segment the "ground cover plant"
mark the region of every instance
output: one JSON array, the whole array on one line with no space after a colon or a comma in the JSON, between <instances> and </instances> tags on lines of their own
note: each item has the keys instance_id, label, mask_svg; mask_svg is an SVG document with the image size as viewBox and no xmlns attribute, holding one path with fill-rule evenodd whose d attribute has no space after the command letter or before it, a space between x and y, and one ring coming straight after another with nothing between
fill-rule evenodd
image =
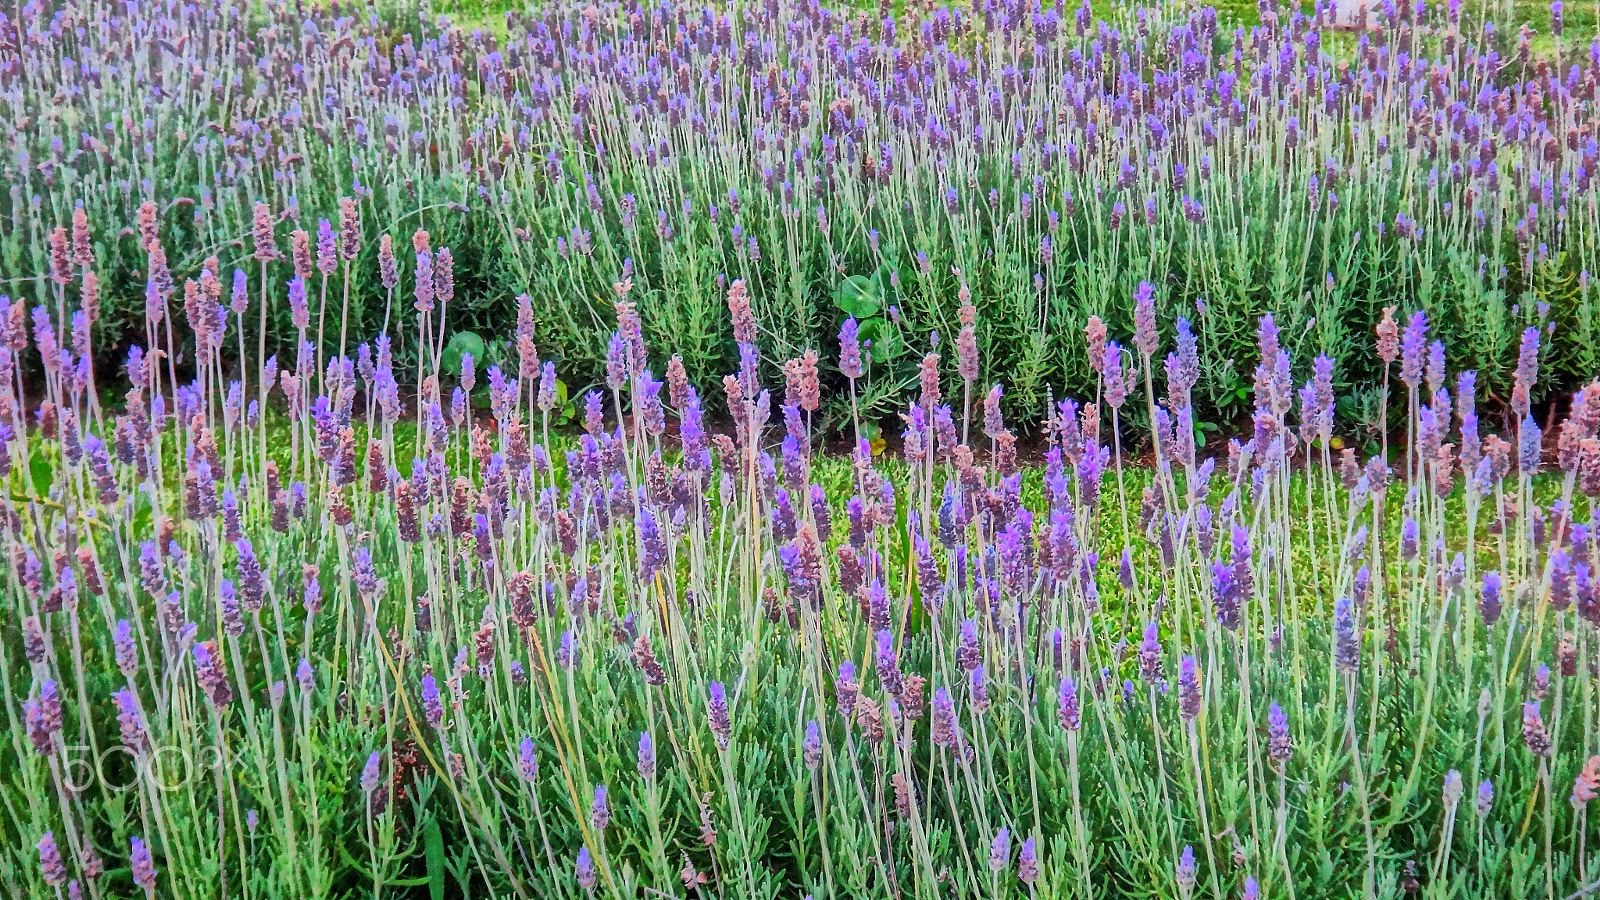
<instances>
[{"instance_id":1,"label":"ground cover plant","mask_svg":"<svg viewBox=\"0 0 1600 900\"><path fill-rule=\"evenodd\" d=\"M0 527L5 531L0 885L13 897L1381 897L1588 896L1600 881L1585 812L1600 791L1595 503L1600 491L1600 382L1592 381L1596 44L1562 43L1537 60L1457 7L1384 8L1372 34L1335 34L1328 12L1262 6L1259 25L1234 33L1209 10L1119 10L1113 19L1010 5L868 13L776 4L746 10L558 6L508 17L507 32L394 31L386 10L84 5L4 19L0 95L18 139L0 244Z\"/></svg>"}]
</instances>

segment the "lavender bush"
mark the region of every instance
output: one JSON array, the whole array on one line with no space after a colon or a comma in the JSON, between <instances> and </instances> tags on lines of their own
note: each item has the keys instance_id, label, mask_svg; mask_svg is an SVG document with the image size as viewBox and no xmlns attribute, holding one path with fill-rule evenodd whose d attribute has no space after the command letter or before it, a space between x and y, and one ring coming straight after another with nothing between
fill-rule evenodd
<instances>
[{"instance_id":1,"label":"lavender bush","mask_svg":"<svg viewBox=\"0 0 1600 900\"><path fill-rule=\"evenodd\" d=\"M411 239L419 271L390 321L424 340L416 366L398 366L387 334L342 356L331 333L315 342L307 278L274 299L271 281L206 265L182 287L152 277L144 343L127 352L125 396L95 390L93 241L56 241L43 305L9 300L0 311L0 471L9 553L0 676L7 717L0 882L12 897L642 896L1039 897L1573 896L1596 886L1586 807L1600 792L1593 563L1600 489L1600 381L1545 411L1532 403L1547 349L1539 328L1525 330L1511 374L1509 431L1479 423L1479 373L1456 370L1426 313L1384 314L1365 348L1405 415L1385 425L1404 441L1368 459L1333 450L1336 361L1320 356L1300 389L1274 316L1257 322L1251 430L1208 457L1194 443L1201 337L1180 317L1168 341L1152 284L1136 285L1131 335L1091 317L1081 339L1097 374L1090 394L1049 405L1044 466L1022 471L998 384L978 383L988 322L963 298L953 339L921 356L897 459L878 457L856 423L847 460L819 452L823 358L843 373L842 405L858 410L865 351L853 317L833 342L780 362L759 350L762 298L739 279L724 298L740 364L720 384L730 428L712 431L683 357L649 344L630 282L616 284L603 387L582 397L582 432L552 431L559 370L539 357L537 315L523 298L509 365L442 372L441 319L456 291L448 254L420 230ZM260 306L277 298L291 308L299 352L261 359ZM350 220L311 256L319 272L350 270L365 251ZM1136 409L1154 426L1153 466L1127 466L1122 432ZM266 212L251 249L261 269L279 252ZM482 377L488 409L467 401Z\"/></svg>"},{"instance_id":2,"label":"lavender bush","mask_svg":"<svg viewBox=\"0 0 1600 900\"><path fill-rule=\"evenodd\" d=\"M370 342L381 331L407 367L429 355L394 301L418 268L404 241L420 226L451 253L458 293L440 300L443 336L473 331L503 368L514 352L497 339L526 293L546 357L559 360L574 395L602 379L615 281L631 281L645 337L674 346L691 380L702 383L737 365L737 343L719 309L730 282L744 280L764 326L755 343L777 360L820 346L848 314L857 317L872 370L857 399L870 420L896 412L915 383L917 353L930 332L955 333L955 293L968 285L992 371L1008 373L1007 404L1034 423L1046 417L1049 389L1092 392L1099 363L1075 339L1093 314L1120 332L1133 329L1135 287L1150 282L1162 327L1189 314L1204 378L1195 385L1196 410L1232 424L1247 418L1253 320L1273 311L1300 378L1319 353L1339 361L1333 380L1348 391L1341 419L1374 426L1381 367L1360 349L1387 306L1421 310L1451 335L1451 367L1482 371L1484 396L1505 400L1522 330L1551 321L1535 398L1577 386L1597 368L1594 95L1600 56L1593 34L1573 34L1558 2L1533 28L1495 27L1485 5L1372 2L1371 33L1335 32L1332 2L1304 11L1261 0L1258 26L1242 27L1207 8L1074 9L992 1L964 8L842 9L773 0L745 7L556 3L506 15L504 29L464 31L421 7L82 2L52 8L31 2L0 21L0 113L10 137L0 233L0 276L31 305L49 301L53 229L86 212L100 276L102 369L145 335L147 284L164 276L198 278L208 258L245 270L262 298L254 342L289 359L300 340L289 280L302 277L317 331ZM323 242L354 227L359 256L321 265ZM297 253L256 253L264 231L286 248L297 231ZM1533 55L1533 30L1554 42L1553 56ZM845 377L828 366L821 376L842 397ZM831 401L821 414L836 425L849 411Z\"/></svg>"}]
</instances>

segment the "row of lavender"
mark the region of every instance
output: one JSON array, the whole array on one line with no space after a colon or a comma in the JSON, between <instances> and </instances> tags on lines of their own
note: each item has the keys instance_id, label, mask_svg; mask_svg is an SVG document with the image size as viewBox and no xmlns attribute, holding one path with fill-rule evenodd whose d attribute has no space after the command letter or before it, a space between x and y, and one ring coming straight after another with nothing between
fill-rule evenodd
<instances>
[{"instance_id":1,"label":"row of lavender","mask_svg":"<svg viewBox=\"0 0 1600 900\"><path fill-rule=\"evenodd\" d=\"M1251 432L1214 457L1196 455L1194 397L1205 381L1197 332L1181 317L1163 340L1154 285L1136 286L1131 339L1095 317L1082 334L1096 380L1089 395L1050 403L1045 466L1020 472L998 385L979 381L987 323L963 289L947 351L921 354L900 460L876 458L862 439L847 462L814 453L825 363L838 368L853 410L866 366L859 322L787 361L762 355L759 295L735 280L724 298L740 361L716 394L732 415L730 433L708 433L701 390L673 348L649 345L630 281L617 282L603 387L587 395L576 440L551 433L559 370L541 357L533 301L521 298L512 359L484 370L488 409L467 402L480 377L474 360L442 373L442 314L456 292L449 253L420 230L410 239L419 272L390 321L425 339L417 366L397 365L386 334L350 351L312 316L312 278L295 278L281 299L260 271L279 251L264 205L253 275L210 260L178 290L158 235L144 236L154 272L144 342L127 353L122 403L95 389L96 251L87 214L53 232L46 304L7 301L0 317L0 472L8 544L0 664L6 719L0 883L11 896L313 897L448 892L545 897L1211 896L1562 896L1594 886L1586 804L1600 792L1593 497L1600 492L1600 382L1533 414L1547 340L1526 328L1509 381L1513 426L1496 434L1478 420L1479 374L1454 371L1427 315L1381 316L1369 355L1407 413L1386 426L1406 441L1366 461L1332 451L1337 362L1320 356L1300 389L1274 317L1258 321ZM288 254L326 273L354 270L363 252L360 205L348 202L338 231L292 239ZM269 301L291 308L299 352L269 357L258 324ZM1155 432L1153 469L1124 466L1124 421L1141 410Z\"/></svg>"},{"instance_id":2,"label":"row of lavender","mask_svg":"<svg viewBox=\"0 0 1600 900\"><path fill-rule=\"evenodd\" d=\"M1301 377L1319 352L1340 360L1334 381L1360 389L1340 417L1372 424L1379 368L1358 351L1386 305L1422 309L1454 335L1451 364L1484 372L1484 394L1504 401L1521 331L1548 310L1562 327L1549 336L1539 398L1596 370L1596 136L1592 128L1600 55L1591 35L1565 34L1559 2L1538 29L1556 35L1556 58L1534 58L1529 34L1474 18L1472 4L1375 4L1373 32L1336 32L1330 3L1307 12L1263 1L1259 26L1237 28L1210 9L1120 9L1106 22L1081 9L992 0L968 8L847 10L773 0L743 8L560 3L506 16L505 30L467 32L426 15L391 21L369 6L83 2L24 6L0 22L0 112L9 132L0 271L31 304L47 299L48 231L81 205L96 223L105 294L101 364L143 334L147 229L162 233L178 277L195 277L213 254L229 268L248 256L257 203L265 201L278 236L339 219L338 196L353 195L365 224L361 265L325 276L349 301L349 331L370 340L383 326L394 286L375 263L380 233L400 244L419 225L454 250L461 286L444 328L494 334L527 292L546 349L576 385L599 380L613 316L610 285L628 272L647 337L672 340L692 380L705 381L735 364L737 347L718 309L732 279L750 285L765 327L759 343L780 358L821 343L848 311L873 341L860 404L874 417L899 408L917 365L909 345L958 327L949 298L965 283L989 328L981 338L994 370L1007 372L1014 410L1041 421L1049 385L1086 393L1095 378L1077 335L1091 316L1131 329L1133 288L1151 281L1164 322L1192 309L1204 380L1197 408L1243 416L1254 319L1273 310ZM266 268L275 285L262 327L269 348L293 352L296 328L282 287L295 272L287 261ZM416 333L391 329L393 351L409 364L419 356Z\"/></svg>"}]
</instances>

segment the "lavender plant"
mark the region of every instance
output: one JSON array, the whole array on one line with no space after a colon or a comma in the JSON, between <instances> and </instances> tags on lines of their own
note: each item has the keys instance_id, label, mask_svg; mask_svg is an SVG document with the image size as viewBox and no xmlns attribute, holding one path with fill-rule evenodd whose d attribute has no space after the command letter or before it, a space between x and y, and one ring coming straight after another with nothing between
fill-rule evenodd
<instances>
[{"instance_id":1,"label":"lavender plant","mask_svg":"<svg viewBox=\"0 0 1600 900\"><path fill-rule=\"evenodd\" d=\"M0 678L7 718L0 882L11 896L282 897L382 896L1027 897L1566 896L1595 889L1586 808L1600 791L1595 682L1594 496L1600 495L1600 381L1542 409L1533 403L1549 340L1534 326L1519 341L1507 430L1485 432L1474 371L1452 372L1441 333L1424 313L1382 316L1369 350L1405 417L1389 425L1404 441L1365 460L1334 448L1337 361L1319 356L1300 390L1275 316L1256 322L1251 428L1210 457L1194 441L1199 337L1185 320L1168 347L1151 284L1135 286L1132 335L1090 318L1083 341L1099 364L1091 393L1049 405L1042 466L1022 468L998 385L983 391L985 319L963 288L953 372L929 334L894 457L879 456L856 423L846 457L821 452L824 359L847 376L843 405L860 409L861 323L784 361L759 346L770 296L738 279L725 296L739 367L720 381L727 428L708 426L705 395L681 356L652 345L629 278L615 282L603 385L582 397L582 431L551 429L557 368L539 356L537 315L519 316L512 360L484 369L488 408L466 401L479 376L475 359L444 367L445 308L457 295L450 255L421 230L411 237L420 278L393 279L393 243L379 245L379 275L397 295L389 323L421 339L415 365L397 363L388 333L346 349L313 328L305 277L285 287L298 350L271 356L259 330L278 246L268 212L253 239L254 274L209 262L179 290L170 269L152 272L144 343L127 351L120 402L94 382L95 253L82 242L51 259L48 303L0 307L0 471L8 549ZM288 246L332 272L356 270L366 245L345 229ZM1135 467L1124 456L1121 418L1138 410L1153 427L1152 464Z\"/></svg>"},{"instance_id":2,"label":"lavender plant","mask_svg":"<svg viewBox=\"0 0 1600 900\"><path fill-rule=\"evenodd\" d=\"M1066 8L989 0L971 7L832 9L810 0L723 7L556 4L507 13L504 28L464 30L422 8L343 3L255 6L84 1L22 5L0 23L0 116L9 124L0 275L30 306L50 303L55 262L66 245L95 252L102 369L134 343L150 349L148 288L239 268L255 281L255 346L294 358L304 329L340 337L338 356L382 332L408 368L463 331L502 336L514 310L536 322L544 355L560 362L574 396L604 378L615 282L629 282L644 336L674 345L691 380L703 384L737 365L738 340L718 310L732 281L751 287L764 358L785 359L822 345L848 314L869 344L857 407L876 419L904 405L927 333L959 331L950 300L964 284L984 322L981 346L1016 412L1042 422L1052 390L1095 391L1103 360L1072 339L1094 315L1122 334L1188 317L1197 360L1196 411L1229 420L1247 416L1253 321L1272 311L1300 378L1318 353L1339 361L1336 383L1365 387L1385 371L1361 348L1386 306L1422 310L1451 340L1451 367L1483 372L1485 395L1506 398L1521 331L1549 325L1534 399L1576 386L1595 369L1595 88L1600 52L1559 7L1519 33L1495 5L1372 3L1371 31L1339 33L1332 2L1302 10L1263 0L1249 28L1205 8ZM441 319L429 336L411 329L402 280L451 271L460 290L437 298ZM1382 419L1366 389L1349 398L1343 418ZM506 365L515 349L493 339L475 361ZM426 260L403 244L418 226L434 235ZM1553 54L1534 55L1533 31L1553 37ZM848 372L821 373L842 394Z\"/></svg>"}]
</instances>

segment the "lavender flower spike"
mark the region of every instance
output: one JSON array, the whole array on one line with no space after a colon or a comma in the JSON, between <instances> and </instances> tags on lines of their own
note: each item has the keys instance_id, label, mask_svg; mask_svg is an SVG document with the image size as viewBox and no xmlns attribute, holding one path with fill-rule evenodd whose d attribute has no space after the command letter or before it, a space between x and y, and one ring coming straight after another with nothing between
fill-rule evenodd
<instances>
[{"instance_id":1,"label":"lavender flower spike","mask_svg":"<svg viewBox=\"0 0 1600 900\"><path fill-rule=\"evenodd\" d=\"M579 886L586 890L592 891L596 884L596 873L589 848L586 846L579 849L576 862L575 873Z\"/></svg>"},{"instance_id":2,"label":"lavender flower spike","mask_svg":"<svg viewBox=\"0 0 1600 900\"><path fill-rule=\"evenodd\" d=\"M721 682L711 682L708 686L708 694L707 709L710 726L719 748L726 751L731 735L732 726L728 704L724 687Z\"/></svg>"},{"instance_id":3,"label":"lavender flower spike","mask_svg":"<svg viewBox=\"0 0 1600 900\"><path fill-rule=\"evenodd\" d=\"M1135 333L1134 344L1139 353L1147 359L1153 356L1158 348L1159 342L1156 327L1156 314L1154 304L1154 285L1147 281L1141 281L1134 295L1135 305Z\"/></svg>"},{"instance_id":4,"label":"lavender flower spike","mask_svg":"<svg viewBox=\"0 0 1600 900\"><path fill-rule=\"evenodd\" d=\"M656 757L653 743L649 732L645 731L640 734L637 753L636 768L641 778L649 779L654 777L656 770Z\"/></svg>"},{"instance_id":5,"label":"lavender flower spike","mask_svg":"<svg viewBox=\"0 0 1600 900\"><path fill-rule=\"evenodd\" d=\"M130 858L133 882L146 892L147 898L153 898L155 893L157 872L148 848L140 837L131 837L131 857Z\"/></svg>"},{"instance_id":6,"label":"lavender flower spike","mask_svg":"<svg viewBox=\"0 0 1600 900\"><path fill-rule=\"evenodd\" d=\"M1281 766L1293 756L1293 743L1289 731L1288 718L1277 702L1270 704L1268 720L1269 742L1269 756L1273 762Z\"/></svg>"},{"instance_id":7,"label":"lavender flower spike","mask_svg":"<svg viewBox=\"0 0 1600 900\"><path fill-rule=\"evenodd\" d=\"M991 843L988 864L991 871L998 872L1004 870L1009 866L1011 853L1010 849L1011 837L1009 828L1001 827Z\"/></svg>"},{"instance_id":8,"label":"lavender flower spike","mask_svg":"<svg viewBox=\"0 0 1600 900\"><path fill-rule=\"evenodd\" d=\"M67 882L69 875L62 859L52 831L47 831L40 840L37 845L41 875L46 884L58 888Z\"/></svg>"}]
</instances>

